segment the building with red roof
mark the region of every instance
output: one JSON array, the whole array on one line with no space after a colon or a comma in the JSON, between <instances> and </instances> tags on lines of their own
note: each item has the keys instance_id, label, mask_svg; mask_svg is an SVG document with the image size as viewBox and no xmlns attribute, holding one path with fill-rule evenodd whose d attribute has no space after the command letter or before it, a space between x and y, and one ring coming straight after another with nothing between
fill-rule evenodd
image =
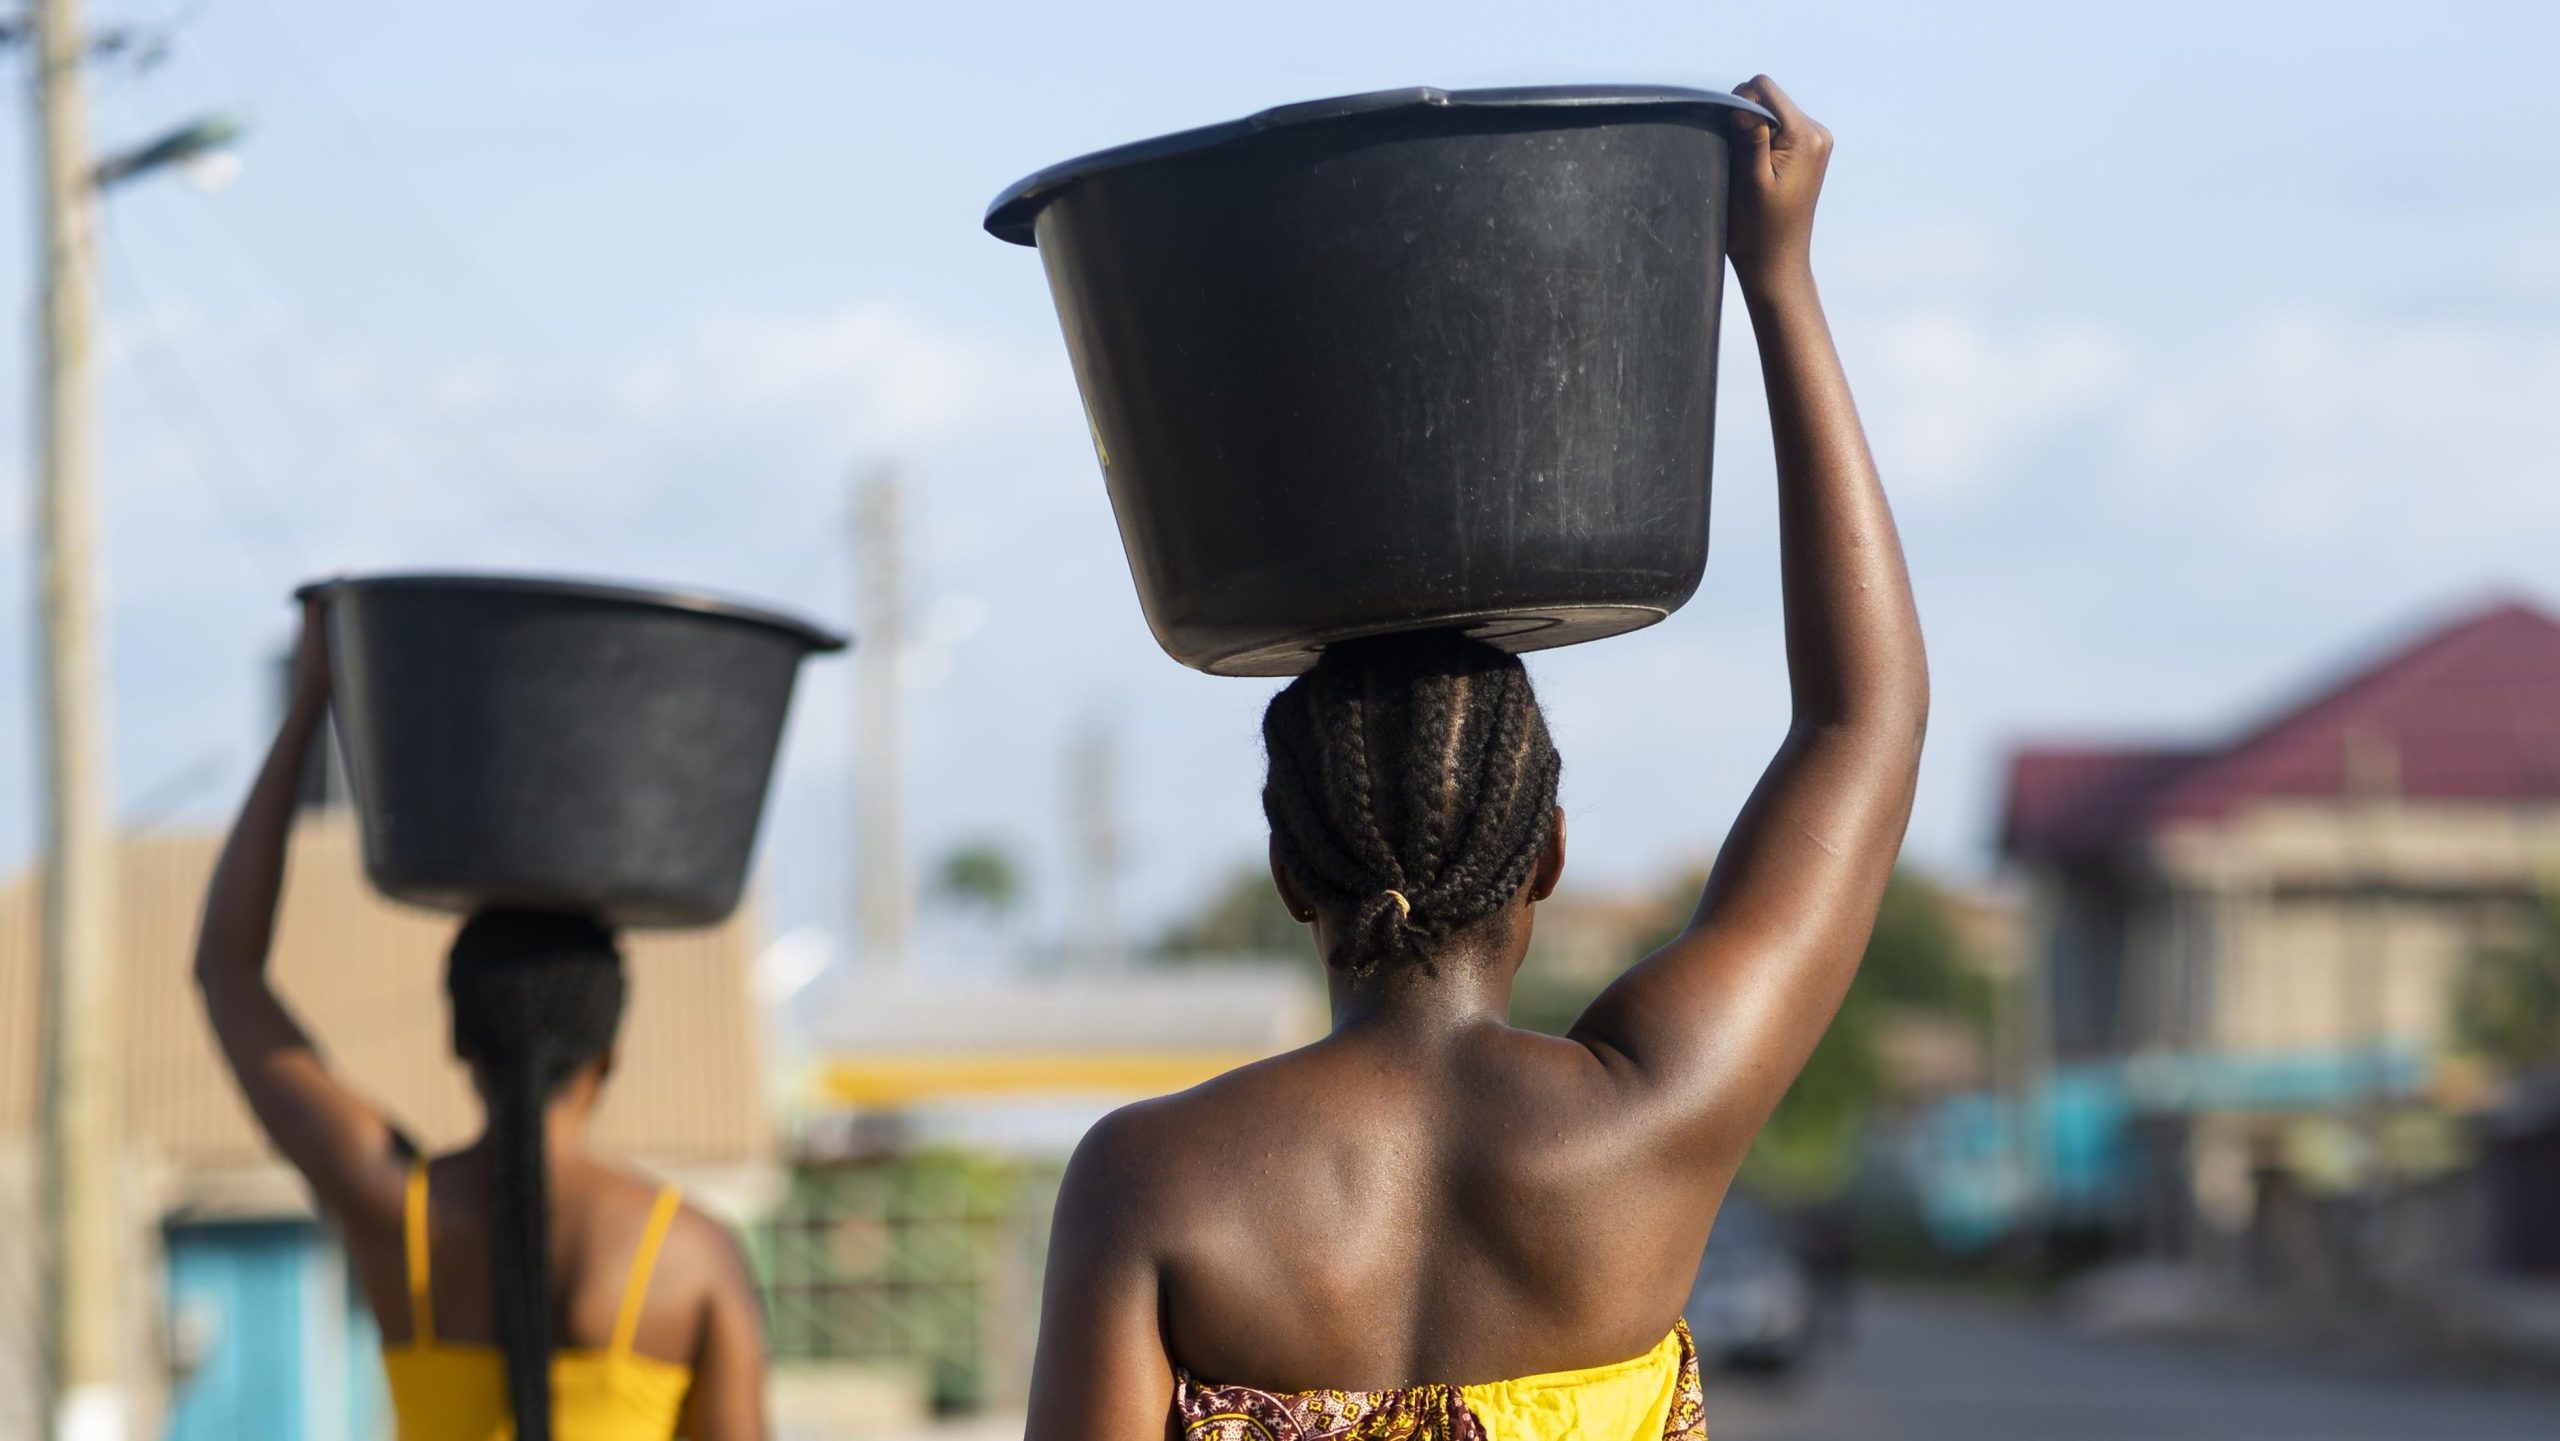
<instances>
[{"instance_id":1,"label":"building with red roof","mask_svg":"<svg viewBox=\"0 0 2560 1441\"><path fill-rule=\"evenodd\" d=\"M2331 800L2374 790L2415 804L2560 804L2560 621L2522 602L2509 601L2441 626L2311 695L2230 742L2215 747L2029 746L2012 756L2001 838L2009 854L2027 859L2088 856L2181 823L2222 821L2256 804ZM2359 774L2358 746L2380 770Z\"/></svg>"},{"instance_id":2,"label":"building with red roof","mask_svg":"<svg viewBox=\"0 0 2560 1441\"><path fill-rule=\"evenodd\" d=\"M2027 883L2039 1052L2050 1066L2118 1064L2158 1082L2136 1107L2186 1117L2160 1137L2195 1206L2209 1220L2246 1218L2268 1155L2300 1152L2308 1123L2356 1138L2340 1118L2359 1105L2398 1101L2446 1074L2460 982L2478 949L2528 925L2539 888L2560 881L2560 619L2518 600L2458 615L2335 677L2226 740L2210 744L2030 744L2008 759L1999 846Z\"/></svg>"}]
</instances>

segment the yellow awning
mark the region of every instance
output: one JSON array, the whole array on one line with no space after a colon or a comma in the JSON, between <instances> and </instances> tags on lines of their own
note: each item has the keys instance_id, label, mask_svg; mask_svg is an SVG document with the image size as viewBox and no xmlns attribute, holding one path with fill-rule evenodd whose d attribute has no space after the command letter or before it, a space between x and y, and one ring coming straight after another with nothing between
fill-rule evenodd
<instances>
[{"instance_id":1,"label":"yellow awning","mask_svg":"<svg viewBox=\"0 0 2560 1441\"><path fill-rule=\"evenodd\" d=\"M1074 1094L1140 1098L1178 1091L1263 1057L1260 1053L1219 1051L914 1053L830 1059L820 1067L819 1088L823 1101L844 1106L886 1108L950 1098Z\"/></svg>"}]
</instances>

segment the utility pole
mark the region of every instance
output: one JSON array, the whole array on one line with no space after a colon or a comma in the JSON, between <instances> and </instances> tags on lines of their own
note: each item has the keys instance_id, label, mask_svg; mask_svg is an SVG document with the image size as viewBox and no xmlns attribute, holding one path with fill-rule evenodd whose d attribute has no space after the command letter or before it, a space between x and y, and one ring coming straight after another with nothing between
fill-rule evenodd
<instances>
[{"instance_id":1,"label":"utility pole","mask_svg":"<svg viewBox=\"0 0 2560 1441\"><path fill-rule=\"evenodd\" d=\"M2354 889L2346 935L2345 978L2356 1126L2364 1153L2359 1187L2366 1212L2364 1237L2371 1238L2395 1181L2386 1151L2385 1121L2395 1088L2391 1074L2388 926L2391 859L2389 842L2399 788L2399 756L2395 738L2380 731L2354 727L2342 737L2349 885ZM2369 1239L2350 1258L2358 1285L2373 1283L2379 1261Z\"/></svg>"},{"instance_id":2,"label":"utility pole","mask_svg":"<svg viewBox=\"0 0 2560 1441\"><path fill-rule=\"evenodd\" d=\"M107 794L106 720L93 635L91 548L93 221L95 189L79 94L79 70L85 48L76 0L34 0L32 33L41 238L38 545L42 755L45 795L41 962L45 1036L40 1105L44 1135L43 1227L46 1244L46 1401L58 1441L122 1441L126 1424L118 1371L124 1201L116 1181L119 1141L108 1003L113 993L115 880Z\"/></svg>"},{"instance_id":3,"label":"utility pole","mask_svg":"<svg viewBox=\"0 0 2560 1441\"><path fill-rule=\"evenodd\" d=\"M2349 1031L2349 1044L2358 1053L2358 1081L2368 1113L2380 1107L2391 1086L2385 1057L2389 1039L2387 924L2391 834L2398 786L2398 751L2392 736L2358 727L2343 736L2343 769L2349 852L2348 873L2354 899L2345 966L2346 1006L2342 1008Z\"/></svg>"},{"instance_id":4,"label":"utility pole","mask_svg":"<svg viewBox=\"0 0 2560 1441\"><path fill-rule=\"evenodd\" d=\"M2018 1035L2019 1061L2012 1116L2025 1194L2031 1199L2035 1259L2040 1263L2049 1258L2060 1231L2050 1108L2050 1078L2056 1068L2052 972L2057 961L2048 938L2054 935L2060 902L2058 883L2040 877L2032 881L2027 893L2024 932L2029 938L2016 990L2021 1022Z\"/></svg>"},{"instance_id":5,"label":"utility pole","mask_svg":"<svg viewBox=\"0 0 2560 1441\"><path fill-rule=\"evenodd\" d=\"M902 968L908 959L913 925L914 888L905 828L903 734L905 634L899 484L894 468L882 465L861 482L855 505L857 612L865 642L857 656L855 801L857 841L856 927L862 965L881 973Z\"/></svg>"},{"instance_id":6,"label":"utility pole","mask_svg":"<svg viewBox=\"0 0 2560 1441\"><path fill-rule=\"evenodd\" d=\"M1079 730L1071 741L1068 759L1069 833L1076 865L1081 959L1088 965L1111 966L1123 959L1117 891L1122 865L1122 839L1117 813L1117 758L1114 732L1108 723L1096 719Z\"/></svg>"},{"instance_id":7,"label":"utility pole","mask_svg":"<svg viewBox=\"0 0 2560 1441\"><path fill-rule=\"evenodd\" d=\"M0 47L31 51L38 222L37 575L39 772L43 795L39 965L41 1016L38 1108L42 1173L39 1218L44 1269L41 1403L56 1441L122 1441L129 1426L120 1373L126 1206L118 1184L121 1153L113 1015L117 907L105 695L99 667L92 560L94 212L106 188L172 166L215 160L239 135L239 124L223 115L201 118L131 150L92 161L81 102L81 66L92 56L125 53L156 58L161 42L129 27L92 35L82 28L78 0L31 0L25 12L0 22Z\"/></svg>"}]
</instances>

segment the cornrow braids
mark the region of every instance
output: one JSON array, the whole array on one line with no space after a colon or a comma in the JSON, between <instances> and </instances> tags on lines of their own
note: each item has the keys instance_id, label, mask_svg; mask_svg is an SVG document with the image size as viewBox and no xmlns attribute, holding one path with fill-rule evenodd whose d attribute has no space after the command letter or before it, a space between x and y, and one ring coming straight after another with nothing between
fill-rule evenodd
<instances>
[{"instance_id":1,"label":"cornrow braids","mask_svg":"<svg viewBox=\"0 0 2560 1441\"><path fill-rule=\"evenodd\" d=\"M1550 843L1561 765L1525 669L1515 655L1445 630L1339 643L1271 700L1262 724L1268 760L1263 804L1280 859L1312 903L1350 921L1327 962L1357 978L1393 960L1431 969L1430 951L1459 931L1498 912L1525 884Z\"/></svg>"}]
</instances>

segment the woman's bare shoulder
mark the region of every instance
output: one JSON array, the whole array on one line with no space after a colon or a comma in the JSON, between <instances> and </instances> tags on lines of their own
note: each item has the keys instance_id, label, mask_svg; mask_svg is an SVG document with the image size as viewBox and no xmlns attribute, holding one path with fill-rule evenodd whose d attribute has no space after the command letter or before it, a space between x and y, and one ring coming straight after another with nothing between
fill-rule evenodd
<instances>
[{"instance_id":1,"label":"woman's bare shoulder","mask_svg":"<svg viewBox=\"0 0 2560 1441\"><path fill-rule=\"evenodd\" d=\"M757 1294L741 1229L711 1204L678 1189L679 1200L666 1226L648 1283L648 1315L641 1332L642 1350L682 1356L689 1354L699 1334L696 1318L709 1314L710 1308L744 1298L751 1304ZM632 1236L635 1247L660 1196L668 1192L669 1182L635 1172L618 1171L610 1183L613 1194L605 1206L616 1217L612 1230ZM662 1330L660 1318L671 1320L688 1317L680 1331Z\"/></svg>"},{"instance_id":2,"label":"woman's bare shoulder","mask_svg":"<svg viewBox=\"0 0 2560 1441\"><path fill-rule=\"evenodd\" d=\"M1320 1042L1227 1071L1182 1091L1122 1106L1097 1121L1077 1146L1062 1186L1061 1213L1084 1225L1105 1226L1157 1256L1183 1250L1188 1242L1219 1231L1236 1216L1273 1205L1311 1170L1331 1175L1351 1153L1410 1127L1398 1124L1401 1113L1412 1108L1408 1079L1383 1074L1362 1059Z\"/></svg>"},{"instance_id":3,"label":"woman's bare shoulder","mask_svg":"<svg viewBox=\"0 0 2560 1441\"><path fill-rule=\"evenodd\" d=\"M668 1232L666 1254L679 1259L693 1283L705 1293L740 1291L753 1294L754 1285L742 1234L735 1224L690 1199L681 1204Z\"/></svg>"},{"instance_id":4,"label":"woman's bare shoulder","mask_svg":"<svg viewBox=\"0 0 2560 1441\"><path fill-rule=\"evenodd\" d=\"M1094 1160L1127 1179L1179 1171L1185 1164L1288 1129L1340 1088L1320 1044L1300 1048L1239 1066L1176 1092L1127 1104L1107 1114L1089 1132L1078 1153L1094 1152Z\"/></svg>"},{"instance_id":5,"label":"woman's bare shoulder","mask_svg":"<svg viewBox=\"0 0 2560 1441\"><path fill-rule=\"evenodd\" d=\"M614 1210L644 1217L654 1210L661 1197L671 1193L677 1198L661 1244L660 1265L701 1260L723 1261L740 1250L738 1227L725 1217L718 1206L667 1178L619 1166L609 1168L607 1182L613 1193L610 1204Z\"/></svg>"}]
</instances>

